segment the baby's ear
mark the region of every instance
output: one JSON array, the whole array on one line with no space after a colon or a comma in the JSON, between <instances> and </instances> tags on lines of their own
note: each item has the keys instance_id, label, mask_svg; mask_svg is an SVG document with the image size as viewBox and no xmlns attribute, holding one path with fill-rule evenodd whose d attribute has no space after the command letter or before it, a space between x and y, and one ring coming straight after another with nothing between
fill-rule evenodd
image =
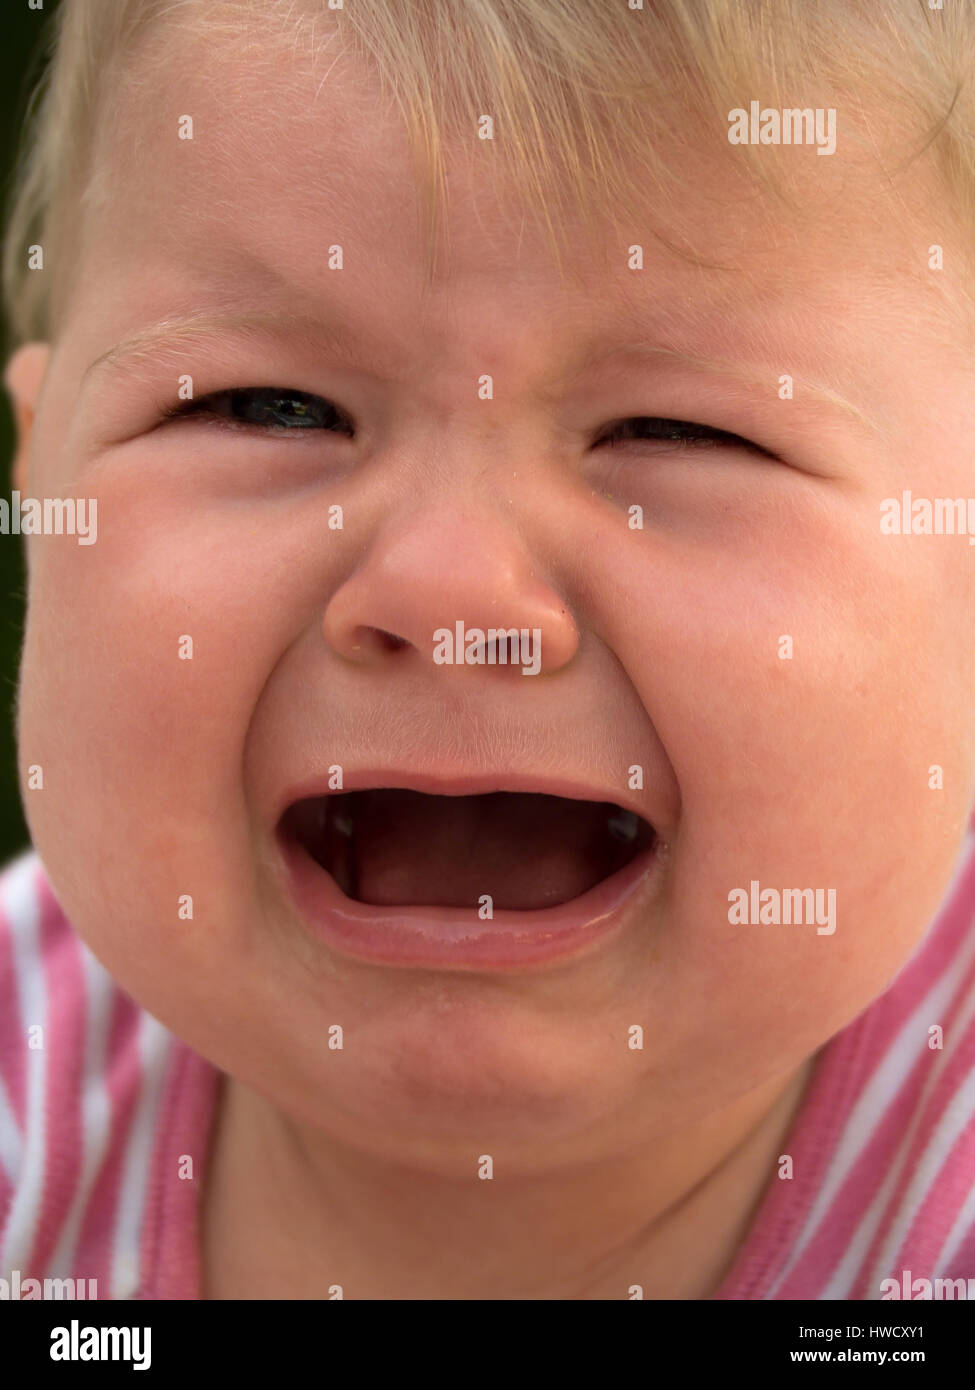
<instances>
[{"instance_id":1,"label":"baby's ear","mask_svg":"<svg viewBox=\"0 0 975 1390\"><path fill-rule=\"evenodd\" d=\"M13 405L17 435L12 474L15 489L22 492L26 489L30 438L39 394L51 354L50 344L33 341L18 348L8 362L4 372L4 380Z\"/></svg>"}]
</instances>

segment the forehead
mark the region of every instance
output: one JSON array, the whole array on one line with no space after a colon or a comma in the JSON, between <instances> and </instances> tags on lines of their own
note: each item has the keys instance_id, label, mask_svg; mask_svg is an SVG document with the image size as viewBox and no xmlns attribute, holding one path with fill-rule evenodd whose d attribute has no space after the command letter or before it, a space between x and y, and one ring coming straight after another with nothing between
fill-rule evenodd
<instances>
[{"instance_id":1,"label":"forehead","mask_svg":"<svg viewBox=\"0 0 975 1390\"><path fill-rule=\"evenodd\" d=\"M178 6L149 33L120 76L117 98L99 128L84 233L89 285L112 280L120 300L155 302L153 286L165 284L175 310L192 311L202 294L235 308L244 295L255 308L288 304L304 314L323 296L390 306L432 302L424 278L426 228L419 173L401 115L383 92L376 73L347 52L337 15L322 8L266 23L218 4L189 21ZM653 98L673 109L673 145L647 159L633 150L631 195L599 209L595 238L574 209L554 206L563 256L557 266L537 198L521 184L507 156L513 133L496 126L494 141L480 140L476 130L448 130L443 147L446 201L442 202L435 295L438 304L460 296L488 322L502 310L532 331L546 327L553 341L584 326L594 334L626 321L665 328L676 320L699 325L702 342L731 317L765 323L772 312L797 320L852 294L879 296L891 313L890 284L907 303L912 286L927 292L913 224L931 169L914 170L908 203L844 137L840 111L838 155L821 159L813 149L767 150L768 187L727 142L727 126L689 105L677 87ZM329 265L330 247L342 247L341 289ZM634 274L630 248L640 246L645 270Z\"/></svg>"}]
</instances>

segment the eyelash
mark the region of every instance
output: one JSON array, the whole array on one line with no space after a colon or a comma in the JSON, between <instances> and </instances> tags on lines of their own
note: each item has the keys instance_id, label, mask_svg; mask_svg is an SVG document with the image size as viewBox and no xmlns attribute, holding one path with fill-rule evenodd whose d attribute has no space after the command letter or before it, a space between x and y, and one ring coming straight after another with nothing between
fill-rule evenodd
<instances>
[{"instance_id":1,"label":"eyelash","mask_svg":"<svg viewBox=\"0 0 975 1390\"><path fill-rule=\"evenodd\" d=\"M346 413L321 396L289 388L256 387L222 390L165 411L164 420L200 415L223 421L230 428L256 429L266 433L260 423L241 420L234 412L252 403L263 404L268 408L285 402L306 407L325 407L317 413L342 428L336 431L354 437L354 425ZM615 423L608 434L598 437L592 447L608 446L613 449L626 442L667 442L679 448L709 448L722 444L765 454L766 450L735 434L712 427L661 417L640 416L626 418ZM281 426L281 432L296 432L314 428L314 424L296 425ZM632 435L633 427L642 427L649 432L639 435ZM631 432L630 440L617 438L622 430Z\"/></svg>"},{"instance_id":2,"label":"eyelash","mask_svg":"<svg viewBox=\"0 0 975 1390\"><path fill-rule=\"evenodd\" d=\"M660 417L641 417L628 417L615 423L607 436L598 438L594 447L607 443L610 448L619 447L620 443L630 442L653 441L670 443L679 448L710 448L721 444L731 447L743 448L752 452L766 454L766 450L746 439L727 431L686 421ZM631 430L635 425L647 428L649 432L645 435L637 436L628 441L614 438L621 430Z\"/></svg>"},{"instance_id":3,"label":"eyelash","mask_svg":"<svg viewBox=\"0 0 975 1390\"><path fill-rule=\"evenodd\" d=\"M208 416L221 421L229 428L257 429L262 432L271 433L259 423L241 420L232 412L251 403L262 404L267 408L284 403L314 408L319 415L342 427L339 432L354 436L354 426L346 414L330 402L314 394L287 388L258 387L254 388L235 388L216 392L165 411L164 421L196 415ZM282 432L297 432L314 428L314 416L308 415L309 424L282 426Z\"/></svg>"}]
</instances>

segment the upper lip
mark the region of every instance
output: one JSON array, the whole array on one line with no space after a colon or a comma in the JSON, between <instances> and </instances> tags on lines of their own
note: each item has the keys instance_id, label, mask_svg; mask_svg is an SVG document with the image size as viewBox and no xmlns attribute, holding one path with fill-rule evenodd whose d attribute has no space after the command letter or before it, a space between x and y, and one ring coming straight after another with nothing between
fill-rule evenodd
<instances>
[{"instance_id":1,"label":"upper lip","mask_svg":"<svg viewBox=\"0 0 975 1390\"><path fill-rule=\"evenodd\" d=\"M276 823L290 806L301 800L341 794L345 792L383 788L395 788L442 796L464 796L499 792L544 794L568 799L610 803L630 811L645 821L659 834L662 822L648 806L646 789L636 793L626 785L582 781L528 773L446 773L409 771L399 768L357 770L342 766L342 788L331 787L329 773L309 777L284 793L277 808Z\"/></svg>"}]
</instances>

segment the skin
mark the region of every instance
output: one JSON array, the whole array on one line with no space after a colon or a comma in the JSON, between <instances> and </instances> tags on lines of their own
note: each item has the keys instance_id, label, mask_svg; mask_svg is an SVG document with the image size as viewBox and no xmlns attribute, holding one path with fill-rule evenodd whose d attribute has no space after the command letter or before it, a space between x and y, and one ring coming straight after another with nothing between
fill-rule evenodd
<instances>
[{"instance_id":1,"label":"skin","mask_svg":"<svg viewBox=\"0 0 975 1390\"><path fill-rule=\"evenodd\" d=\"M768 150L791 182L791 207L751 183L721 131L703 133L668 227L719 269L698 266L652 239L641 207L618 209L598 248L559 274L513 183L486 189L468 139L449 145L448 254L428 289L406 136L376 103L372 76L338 63L326 83L297 49L276 63L269 40L241 55L175 30L98 146L106 186L85 217L72 298L56 343L25 346L6 370L21 430L16 483L29 495L98 496L98 544L33 537L19 712L20 769L31 833L70 920L125 989L225 1073L203 1206L206 1296L393 1297L627 1297L708 1297L728 1267L775 1163L821 1046L884 989L931 921L954 864L974 789L971 553L963 537L882 537L878 509L885 496L967 496L975 412L971 310L945 290L960 279L960 237L927 163L893 186L852 156ZM645 813L670 846L664 881L611 941L575 961L510 975L391 969L350 961L314 940L290 903L272 836L283 792L331 764L559 776L621 787L632 763L645 768ZM316 392L354 416L361 435L259 436L190 419L157 425L186 372L196 392L274 384ZM304 314L306 329L211 337L152 351L135 371L85 371L120 341L164 316L228 309ZM432 631L455 619L542 628L543 674L433 665ZM836 889L837 929L728 924L728 892L750 883ZM593 442L615 420L670 417L733 432L776 453ZM320 336L337 310L363 349L359 367L340 362ZM194 114L194 142L175 139L175 107ZM926 267L932 241L947 245L944 280ZM327 269L325 247L343 245L344 270ZM40 763L44 791L26 790L26 768ZM476 1178L480 1154L493 1155L494 1181ZM626 267L632 243L644 244L643 272ZM180 635L193 635L193 662L176 658ZM327 1048L331 1024L343 1025L344 1051ZM331 504L343 505L344 530L327 529ZM182 893L193 894L193 921L176 916ZM631 1024L644 1027L643 1051L626 1046ZM482 373L494 378L494 400L477 398ZM643 531L627 526L630 505L644 507ZM779 399L781 374L795 377L794 399ZM651 352L620 355L638 337Z\"/></svg>"}]
</instances>

